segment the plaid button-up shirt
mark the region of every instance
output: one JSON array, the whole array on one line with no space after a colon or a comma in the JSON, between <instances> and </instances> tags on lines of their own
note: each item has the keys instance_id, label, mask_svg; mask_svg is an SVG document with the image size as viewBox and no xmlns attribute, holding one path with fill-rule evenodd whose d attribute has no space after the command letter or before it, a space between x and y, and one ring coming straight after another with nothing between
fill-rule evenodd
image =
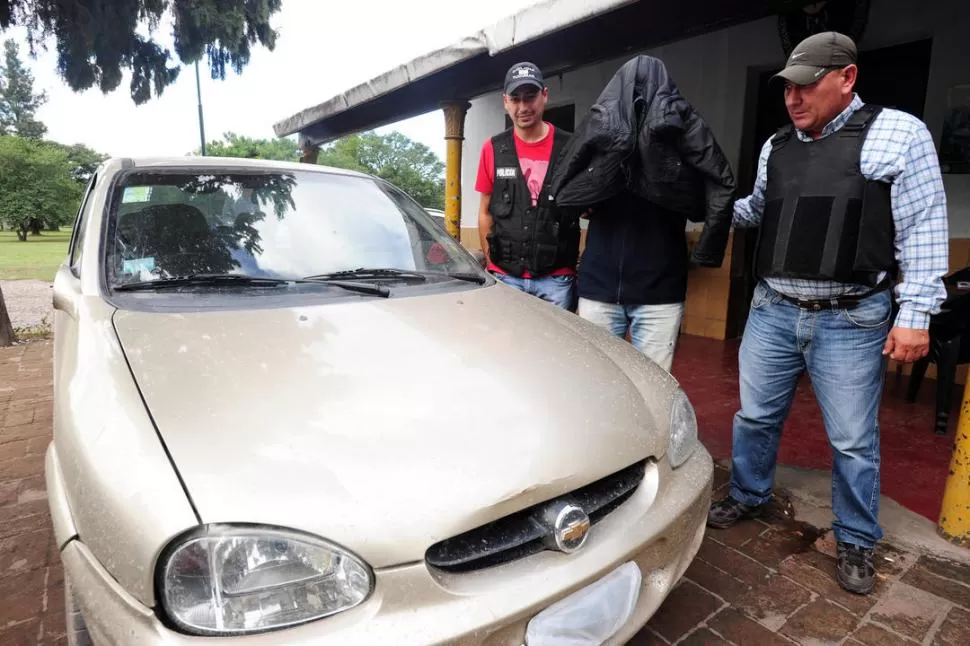
<instances>
[{"instance_id":1,"label":"plaid button-up shirt","mask_svg":"<svg viewBox=\"0 0 970 646\"><path fill-rule=\"evenodd\" d=\"M949 256L947 205L937 154L931 135L923 122L910 114L897 110L884 108L870 126L861 153L860 170L868 180L892 182L891 196L895 233L896 255L902 279L895 291L900 309L895 324L900 327L928 329L930 315L938 313L947 293L941 278L947 273ZM820 280L766 278L768 285L782 294L801 299L826 299L844 295L865 293L869 287ZM770 137L761 150L755 186L751 195L735 202L733 224L737 228L759 226L764 208L768 158L771 150ZM863 103L857 94L850 105L823 129L822 138L838 131ZM796 134L804 143L813 141L807 133L795 129Z\"/></svg>"}]
</instances>

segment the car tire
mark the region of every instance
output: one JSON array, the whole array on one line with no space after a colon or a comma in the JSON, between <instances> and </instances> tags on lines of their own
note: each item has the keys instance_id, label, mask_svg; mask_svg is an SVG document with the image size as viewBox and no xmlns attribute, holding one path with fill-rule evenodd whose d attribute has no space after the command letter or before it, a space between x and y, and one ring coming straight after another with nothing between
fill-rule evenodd
<instances>
[{"instance_id":1,"label":"car tire","mask_svg":"<svg viewBox=\"0 0 970 646\"><path fill-rule=\"evenodd\" d=\"M65 618L66 634L68 646L94 646L82 615L78 606L68 579L65 575L64 587L65 607Z\"/></svg>"}]
</instances>

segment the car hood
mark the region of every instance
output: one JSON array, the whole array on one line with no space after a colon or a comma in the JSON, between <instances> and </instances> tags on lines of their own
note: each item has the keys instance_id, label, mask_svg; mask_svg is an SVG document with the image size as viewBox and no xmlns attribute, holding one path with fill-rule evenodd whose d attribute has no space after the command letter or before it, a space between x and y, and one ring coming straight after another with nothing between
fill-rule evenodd
<instances>
[{"instance_id":1,"label":"car hood","mask_svg":"<svg viewBox=\"0 0 970 646\"><path fill-rule=\"evenodd\" d=\"M644 458L666 452L669 397L676 384L670 376L620 340L571 314L500 284L445 294L331 303L305 307L185 313L118 311L115 327L147 407L203 523L260 523L309 531L355 551L375 567L420 561L431 544L583 485Z\"/></svg>"}]
</instances>

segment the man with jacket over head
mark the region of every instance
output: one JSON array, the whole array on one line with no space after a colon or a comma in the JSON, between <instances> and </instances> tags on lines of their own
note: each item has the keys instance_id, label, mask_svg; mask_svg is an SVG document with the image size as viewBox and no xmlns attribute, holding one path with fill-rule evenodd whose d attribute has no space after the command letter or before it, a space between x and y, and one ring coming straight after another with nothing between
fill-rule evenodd
<instances>
[{"instance_id":1,"label":"man with jacket over head","mask_svg":"<svg viewBox=\"0 0 970 646\"><path fill-rule=\"evenodd\" d=\"M864 103L853 90L858 74L856 45L843 34L828 31L807 38L797 45L777 78L783 81L785 103L791 122L763 144L753 194L735 203L734 224L740 227L759 227L755 271L758 279L739 355L741 407L734 420L732 471L729 495L713 503L708 518L709 527L726 528L761 514L771 498L780 435L801 373L807 372L822 413L833 456L832 483L833 531L837 544L836 579L845 590L866 595L874 586L873 547L883 537L878 518L880 494L879 411L887 357L909 363L927 355L929 317L938 311L947 294L942 279L948 268L948 224L944 189L934 141L922 121L904 112ZM893 290L894 284L898 310L893 319Z\"/></svg>"},{"instance_id":2,"label":"man with jacket over head","mask_svg":"<svg viewBox=\"0 0 970 646\"><path fill-rule=\"evenodd\" d=\"M722 262L730 229L735 182L729 165L707 124L679 92L661 60L642 54L625 63L608 83L568 144L553 181L552 195L560 208L590 208L589 223L578 279L578 314L622 337L629 331L633 345L668 372L671 368L686 298L689 263L717 268ZM686 221L706 223L690 260L687 247Z\"/></svg>"},{"instance_id":3,"label":"man with jacket over head","mask_svg":"<svg viewBox=\"0 0 970 646\"><path fill-rule=\"evenodd\" d=\"M489 271L503 282L565 309L573 309L575 295L575 268L578 257L580 230L578 212L559 210L548 198L548 189L557 158L570 135L542 119L549 91L541 72L533 63L523 62L512 66L506 73L503 100L513 127L485 141L481 152L476 187L481 196L479 214L479 237Z\"/></svg>"}]
</instances>

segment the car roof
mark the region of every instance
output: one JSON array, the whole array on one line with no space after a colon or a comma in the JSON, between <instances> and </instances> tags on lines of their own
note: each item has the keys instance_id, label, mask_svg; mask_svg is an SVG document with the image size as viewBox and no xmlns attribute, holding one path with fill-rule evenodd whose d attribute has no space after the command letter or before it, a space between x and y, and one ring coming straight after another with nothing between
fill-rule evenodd
<instances>
[{"instance_id":1,"label":"car roof","mask_svg":"<svg viewBox=\"0 0 970 646\"><path fill-rule=\"evenodd\" d=\"M366 173L310 163L232 157L187 155L185 156L113 157L105 161L103 165L106 169L118 170L134 168L152 169L188 167L197 168L211 168L278 171L283 170L337 174L367 178L373 177Z\"/></svg>"}]
</instances>

